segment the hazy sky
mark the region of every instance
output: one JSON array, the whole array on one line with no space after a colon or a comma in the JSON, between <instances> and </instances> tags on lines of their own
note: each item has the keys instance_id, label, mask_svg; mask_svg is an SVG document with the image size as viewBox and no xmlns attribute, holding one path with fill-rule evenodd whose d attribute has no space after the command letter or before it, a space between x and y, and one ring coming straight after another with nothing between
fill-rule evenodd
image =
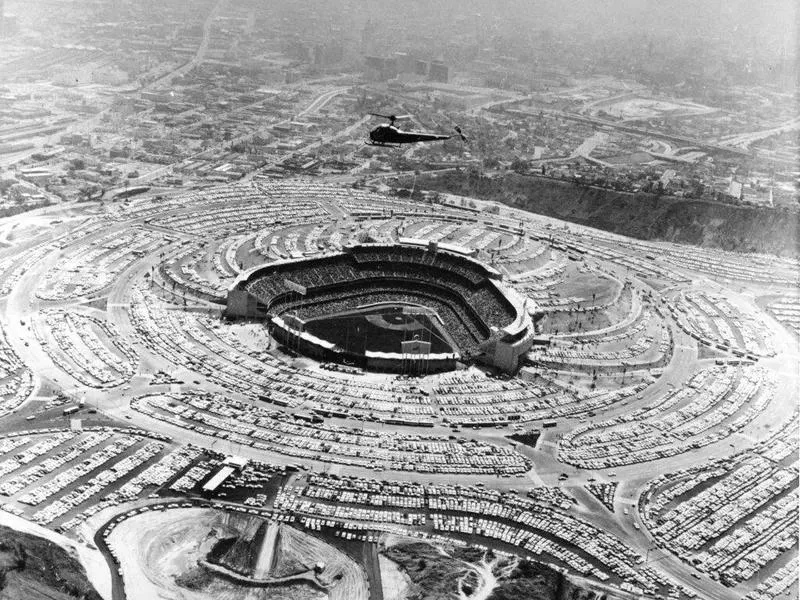
<instances>
[{"instance_id":1,"label":"hazy sky","mask_svg":"<svg viewBox=\"0 0 800 600\"><path fill-rule=\"evenodd\" d=\"M524 24L533 28L572 29L586 29L597 35L607 32L612 37L633 33L669 34L733 39L755 37L759 40L796 47L800 0L457 0L429 0L431 5L445 5L452 16L479 12L486 21L504 21L508 24ZM374 11L399 22L416 11L424 10L427 3L408 0L366 0L365 4Z\"/></svg>"},{"instance_id":2,"label":"hazy sky","mask_svg":"<svg viewBox=\"0 0 800 600\"><path fill-rule=\"evenodd\" d=\"M359 31L366 17L386 23L399 24L428 16L437 27L462 16L471 17L480 14L479 20L499 34L547 28L554 31L579 32L584 36L617 38L629 35L672 36L679 40L685 38L717 40L734 47L738 44L759 48L761 53L779 52L782 47L790 55L797 52L800 14L800 0L261 0L255 4L293 7L292 14L315 14L314 7L333 9L337 5L349 7L343 26L352 23L353 32ZM76 0L5 0L6 12L23 17L41 13L43 6L67 9L75 5ZM255 0L228 0L229 6L252 4ZM162 0L167 3L197 4L197 0ZM127 0L104 0L110 4L115 1L125 4Z\"/></svg>"}]
</instances>

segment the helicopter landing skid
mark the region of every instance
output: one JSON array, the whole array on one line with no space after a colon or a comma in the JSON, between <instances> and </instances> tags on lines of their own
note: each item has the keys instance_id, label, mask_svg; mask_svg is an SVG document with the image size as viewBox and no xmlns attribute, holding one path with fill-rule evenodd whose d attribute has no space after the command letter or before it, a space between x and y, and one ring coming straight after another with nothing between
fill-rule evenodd
<instances>
[{"instance_id":1,"label":"helicopter landing skid","mask_svg":"<svg viewBox=\"0 0 800 600\"><path fill-rule=\"evenodd\" d=\"M383 147L387 148L400 149L402 145L398 144L384 143L369 141L364 141L365 145L377 147Z\"/></svg>"}]
</instances>

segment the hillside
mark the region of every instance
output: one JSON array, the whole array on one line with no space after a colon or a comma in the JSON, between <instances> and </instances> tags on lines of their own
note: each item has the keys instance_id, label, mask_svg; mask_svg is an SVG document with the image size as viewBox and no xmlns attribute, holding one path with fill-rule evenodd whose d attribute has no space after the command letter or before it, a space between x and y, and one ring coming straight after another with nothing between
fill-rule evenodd
<instances>
[{"instance_id":1,"label":"hillside","mask_svg":"<svg viewBox=\"0 0 800 600\"><path fill-rule=\"evenodd\" d=\"M88 580L81 564L61 547L45 539L25 533L19 532L4 526L0 526L0 600L18 600L23 598L27 600L102 600L100 596Z\"/></svg>"},{"instance_id":2,"label":"hillside","mask_svg":"<svg viewBox=\"0 0 800 600\"><path fill-rule=\"evenodd\" d=\"M246 516L242 518L230 519L241 528L241 535L234 537L224 538L216 544L209 553L208 562L219 565L242 575L253 576L269 522L261 519Z\"/></svg>"},{"instance_id":3,"label":"hillside","mask_svg":"<svg viewBox=\"0 0 800 600\"><path fill-rule=\"evenodd\" d=\"M575 584L562 574L546 566L528 560L522 559L508 577L500 580L497 587L493 591L487 600L598 600L609 597L604 594L599 594Z\"/></svg>"},{"instance_id":4,"label":"hillside","mask_svg":"<svg viewBox=\"0 0 800 600\"><path fill-rule=\"evenodd\" d=\"M735 251L769 253L787 257L800 257L800 241L797 236L799 216L797 212L756 208L649 194L633 194L579 185L575 183L509 173L494 178L482 177L475 173L463 172L421 176L417 178L416 187L495 201L533 212L639 239L677 242ZM401 186L412 184L401 180Z\"/></svg>"},{"instance_id":5,"label":"hillside","mask_svg":"<svg viewBox=\"0 0 800 600\"><path fill-rule=\"evenodd\" d=\"M514 557L501 557L478 547L443 547L425 542L399 542L384 549L382 555L398 565L410 582L410 587L397 597L418 600L449 600L453 598L474 596L490 600L615 600L608 596L580 586L561 573L545 565Z\"/></svg>"}]
</instances>

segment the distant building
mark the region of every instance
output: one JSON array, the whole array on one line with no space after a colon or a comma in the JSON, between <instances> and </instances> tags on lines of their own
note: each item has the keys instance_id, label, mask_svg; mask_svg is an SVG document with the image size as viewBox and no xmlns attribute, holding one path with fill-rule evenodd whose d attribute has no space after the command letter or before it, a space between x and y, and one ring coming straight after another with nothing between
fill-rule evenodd
<instances>
[{"instance_id":1,"label":"distant building","mask_svg":"<svg viewBox=\"0 0 800 600\"><path fill-rule=\"evenodd\" d=\"M229 477L234 473L235 469L229 466L224 466L210 479L202 486L202 491L205 493L212 493Z\"/></svg>"},{"instance_id":2,"label":"distant building","mask_svg":"<svg viewBox=\"0 0 800 600\"><path fill-rule=\"evenodd\" d=\"M365 56L365 74L368 79L375 81L384 81L396 77L398 73L397 60L393 57Z\"/></svg>"},{"instance_id":3,"label":"distant building","mask_svg":"<svg viewBox=\"0 0 800 600\"><path fill-rule=\"evenodd\" d=\"M415 60L408 53L400 52L395 52L394 57L396 64L397 69L399 73L414 73L415 69Z\"/></svg>"},{"instance_id":4,"label":"distant building","mask_svg":"<svg viewBox=\"0 0 800 600\"><path fill-rule=\"evenodd\" d=\"M732 180L729 186L728 191L728 195L741 201L743 193L743 183L733 180Z\"/></svg>"},{"instance_id":5,"label":"distant building","mask_svg":"<svg viewBox=\"0 0 800 600\"><path fill-rule=\"evenodd\" d=\"M367 53L371 51L374 44L375 36L375 27L370 19L368 19L361 33L361 50L363 53Z\"/></svg>"},{"instance_id":6,"label":"distant building","mask_svg":"<svg viewBox=\"0 0 800 600\"><path fill-rule=\"evenodd\" d=\"M84 145L91 145L89 136L75 133L63 134L59 140L59 143L69 145L79 146Z\"/></svg>"},{"instance_id":7,"label":"distant building","mask_svg":"<svg viewBox=\"0 0 800 600\"><path fill-rule=\"evenodd\" d=\"M4 1L0 0L0 39L11 36L17 33L17 20L16 16L10 16L5 14L4 9Z\"/></svg>"},{"instance_id":8,"label":"distant building","mask_svg":"<svg viewBox=\"0 0 800 600\"><path fill-rule=\"evenodd\" d=\"M25 182L18 182L12 184L8 189L7 194L8 198L20 204L23 204L29 207L47 204L47 198L38 189Z\"/></svg>"},{"instance_id":9,"label":"distant building","mask_svg":"<svg viewBox=\"0 0 800 600\"><path fill-rule=\"evenodd\" d=\"M24 168L19 171L20 178L35 184L46 184L55 174L49 169L37 167L33 167L31 168Z\"/></svg>"},{"instance_id":10,"label":"distant building","mask_svg":"<svg viewBox=\"0 0 800 600\"><path fill-rule=\"evenodd\" d=\"M445 83L449 82L449 67L440 61L435 61L430 63L428 78L434 81Z\"/></svg>"},{"instance_id":11,"label":"distant building","mask_svg":"<svg viewBox=\"0 0 800 600\"><path fill-rule=\"evenodd\" d=\"M660 181L664 188L667 188L672 179L676 176L676 171L672 169L666 169L662 175Z\"/></svg>"},{"instance_id":12,"label":"distant building","mask_svg":"<svg viewBox=\"0 0 800 600\"><path fill-rule=\"evenodd\" d=\"M4 37L9 37L17 33L17 20L16 16L10 16L5 14L4 9L4 1L0 0L0 40Z\"/></svg>"},{"instance_id":13,"label":"distant building","mask_svg":"<svg viewBox=\"0 0 800 600\"><path fill-rule=\"evenodd\" d=\"M202 486L203 493L212 493L226 480L234 473L243 469L249 461L245 458L237 456L229 456L224 459L222 467Z\"/></svg>"},{"instance_id":14,"label":"distant building","mask_svg":"<svg viewBox=\"0 0 800 600\"><path fill-rule=\"evenodd\" d=\"M124 147L114 146L109 151L109 158L126 158L130 156L131 152L130 148Z\"/></svg>"},{"instance_id":15,"label":"distant building","mask_svg":"<svg viewBox=\"0 0 800 600\"><path fill-rule=\"evenodd\" d=\"M242 469L248 464L248 459L244 457L234 455L230 455L225 458L223 462L223 466L231 466L238 470Z\"/></svg>"}]
</instances>

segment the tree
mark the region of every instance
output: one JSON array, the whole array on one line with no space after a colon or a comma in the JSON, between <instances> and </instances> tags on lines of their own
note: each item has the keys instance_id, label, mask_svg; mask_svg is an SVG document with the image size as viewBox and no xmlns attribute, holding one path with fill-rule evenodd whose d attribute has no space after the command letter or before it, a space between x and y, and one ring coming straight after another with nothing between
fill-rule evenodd
<instances>
[{"instance_id":1,"label":"tree","mask_svg":"<svg viewBox=\"0 0 800 600\"><path fill-rule=\"evenodd\" d=\"M484 158L482 162L484 168L491 169L497 168L500 164L498 159L494 156L490 156Z\"/></svg>"},{"instance_id":2,"label":"tree","mask_svg":"<svg viewBox=\"0 0 800 600\"><path fill-rule=\"evenodd\" d=\"M511 164L511 169L518 173L523 173L527 172L529 167L528 162L520 158L516 158Z\"/></svg>"}]
</instances>

